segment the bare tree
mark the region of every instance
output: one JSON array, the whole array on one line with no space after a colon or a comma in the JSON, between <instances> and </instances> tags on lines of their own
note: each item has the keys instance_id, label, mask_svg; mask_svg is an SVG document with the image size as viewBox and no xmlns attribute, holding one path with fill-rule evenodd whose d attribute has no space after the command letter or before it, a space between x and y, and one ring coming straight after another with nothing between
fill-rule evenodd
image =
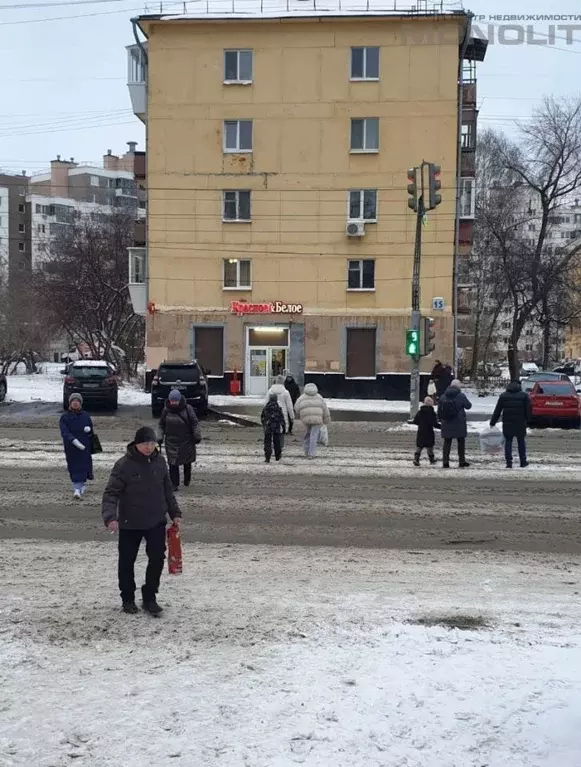
<instances>
[{"instance_id":1,"label":"bare tree","mask_svg":"<svg viewBox=\"0 0 581 767\"><path fill-rule=\"evenodd\" d=\"M550 219L560 207L567 204L573 193L581 188L581 101L545 99L544 103L534 114L529 124L519 126L522 138L517 144L498 134L489 134L490 148L486 160L490 185L477 213L480 225L485 230L497 258L508 293L507 301L512 315L509 351L510 377L517 377L519 369L518 344L526 324L536 314L549 310L548 295L571 280L578 267L579 246L547 251L547 235L550 229ZM527 223L536 222L534 237L529 236Z\"/></svg>"},{"instance_id":2,"label":"bare tree","mask_svg":"<svg viewBox=\"0 0 581 767\"><path fill-rule=\"evenodd\" d=\"M107 214L89 214L75 217L62 227L62 233L50 242L48 250L35 277L36 286L52 319L76 341L87 344L93 357L108 360L130 377L135 375L138 363L143 358L144 320L133 312L128 290L128 263L127 248L133 243L133 220L130 215L115 211Z\"/></svg>"}]
</instances>

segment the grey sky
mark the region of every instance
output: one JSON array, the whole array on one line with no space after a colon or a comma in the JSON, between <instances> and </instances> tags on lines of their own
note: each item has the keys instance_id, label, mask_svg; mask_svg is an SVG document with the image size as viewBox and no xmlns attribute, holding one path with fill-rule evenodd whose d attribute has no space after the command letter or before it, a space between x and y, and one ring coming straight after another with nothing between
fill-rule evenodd
<instances>
[{"instance_id":1,"label":"grey sky","mask_svg":"<svg viewBox=\"0 0 581 767\"><path fill-rule=\"evenodd\" d=\"M127 141L134 140L144 149L144 128L132 114L126 86L126 45L132 42L130 18L144 10L139 0L109 0L99 3L10 10L5 5L29 5L33 0L0 0L2 95L0 110L0 167L10 172L43 170L57 154L81 161L99 161L108 148L119 154L125 150ZM481 106L481 125L509 129L514 118L527 119L544 94L578 95L581 69L581 31L576 31L573 46L560 39L554 47L490 45L485 63L479 66L479 102ZM478 14L581 14L580 0L560 0L557 4L543 0L516 0L493 3L488 0L466 0L463 6ZM535 22L535 32L547 34L549 22ZM461 3L445 0L446 7L461 7Z\"/></svg>"}]
</instances>

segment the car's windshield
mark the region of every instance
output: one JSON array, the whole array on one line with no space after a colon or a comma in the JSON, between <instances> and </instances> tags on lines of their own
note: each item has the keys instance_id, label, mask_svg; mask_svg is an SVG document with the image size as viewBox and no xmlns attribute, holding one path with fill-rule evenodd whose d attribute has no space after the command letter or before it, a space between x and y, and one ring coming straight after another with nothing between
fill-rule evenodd
<instances>
[{"instance_id":1,"label":"car's windshield","mask_svg":"<svg viewBox=\"0 0 581 767\"><path fill-rule=\"evenodd\" d=\"M200 373L198 367L194 365L189 366L172 366L168 367L164 366L160 367L158 375L160 381L169 383L178 381L187 382L198 382Z\"/></svg>"},{"instance_id":2,"label":"car's windshield","mask_svg":"<svg viewBox=\"0 0 581 767\"><path fill-rule=\"evenodd\" d=\"M72 369L71 375L77 378L106 378L112 375L111 370L105 366L74 366Z\"/></svg>"}]
</instances>

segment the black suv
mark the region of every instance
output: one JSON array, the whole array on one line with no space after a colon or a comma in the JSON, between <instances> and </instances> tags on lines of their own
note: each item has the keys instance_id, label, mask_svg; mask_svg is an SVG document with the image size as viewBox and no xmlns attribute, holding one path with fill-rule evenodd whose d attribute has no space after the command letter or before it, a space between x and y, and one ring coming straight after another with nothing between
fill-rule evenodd
<instances>
[{"instance_id":1,"label":"black suv","mask_svg":"<svg viewBox=\"0 0 581 767\"><path fill-rule=\"evenodd\" d=\"M69 397L74 392L81 394L86 404L102 404L113 410L118 410L118 378L115 370L107 361L87 360L79 360L68 365L65 370L61 371L65 376L63 390L63 409L67 410L69 406Z\"/></svg>"},{"instance_id":2,"label":"black suv","mask_svg":"<svg viewBox=\"0 0 581 767\"><path fill-rule=\"evenodd\" d=\"M194 407L199 415L206 415L208 406L208 386L205 373L203 369L196 360L191 361L179 361L163 362L154 373L151 389L151 404L153 417L159 417L171 390L176 389L180 391L188 403Z\"/></svg>"}]
</instances>

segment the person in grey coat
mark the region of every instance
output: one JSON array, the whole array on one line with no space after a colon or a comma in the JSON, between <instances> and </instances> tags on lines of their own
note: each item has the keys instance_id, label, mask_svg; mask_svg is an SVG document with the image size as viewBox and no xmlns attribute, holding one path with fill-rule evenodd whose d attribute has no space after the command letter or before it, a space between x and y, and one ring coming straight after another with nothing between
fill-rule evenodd
<instances>
[{"instance_id":1,"label":"person in grey coat","mask_svg":"<svg viewBox=\"0 0 581 767\"><path fill-rule=\"evenodd\" d=\"M438 419L441 423L441 435L444 440L443 453L443 468L449 468L452 440L457 439L459 463L460 468L467 468L470 464L466 461L465 452L465 446L467 434L467 423L466 410L471 409L472 404L463 392L461 382L455 378L439 400L438 409Z\"/></svg>"},{"instance_id":2,"label":"person in grey coat","mask_svg":"<svg viewBox=\"0 0 581 767\"><path fill-rule=\"evenodd\" d=\"M145 539L148 561L142 593L144 610L155 616L163 612L156 599L162 572L165 555L166 521L168 517L179 527L182 515L174 495L165 460L158 449L154 430L149 427L142 427L137 430L134 440L127 447L126 454L115 463L103 495L102 506L103 521L108 530L119 535L118 579L124 613L133 614L139 612L135 603L135 588L134 565L142 539Z\"/></svg>"},{"instance_id":3,"label":"person in grey coat","mask_svg":"<svg viewBox=\"0 0 581 767\"><path fill-rule=\"evenodd\" d=\"M190 486L192 465L196 460L196 445L201 442L201 434L200 425L194 409L186 403L185 399L179 391L174 389L170 393L159 422L159 445L161 446L165 439L166 455L174 492L178 490L180 483L180 466L184 466L184 486Z\"/></svg>"}]
</instances>

